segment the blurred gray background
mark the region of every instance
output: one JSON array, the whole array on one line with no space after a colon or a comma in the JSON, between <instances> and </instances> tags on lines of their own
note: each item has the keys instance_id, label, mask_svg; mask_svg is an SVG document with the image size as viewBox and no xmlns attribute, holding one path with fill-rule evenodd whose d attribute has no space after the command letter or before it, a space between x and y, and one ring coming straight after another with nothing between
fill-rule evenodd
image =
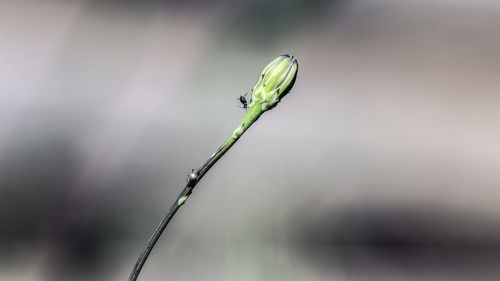
<instances>
[{"instance_id":1,"label":"blurred gray background","mask_svg":"<svg viewBox=\"0 0 500 281\"><path fill-rule=\"evenodd\" d=\"M273 110L265 114L206 176L163 235L144 268L139 280L305 280L312 281L335 280L500 280L500 244L500 2L493 0L442 0L232 1L4 0L0 2L0 280L56 281L61 280L125 280L142 247L184 184L187 172L201 165L238 124L245 112L238 106L237 96L250 90L262 68L277 55L288 53L297 57L301 68L293 91Z\"/></svg>"}]
</instances>

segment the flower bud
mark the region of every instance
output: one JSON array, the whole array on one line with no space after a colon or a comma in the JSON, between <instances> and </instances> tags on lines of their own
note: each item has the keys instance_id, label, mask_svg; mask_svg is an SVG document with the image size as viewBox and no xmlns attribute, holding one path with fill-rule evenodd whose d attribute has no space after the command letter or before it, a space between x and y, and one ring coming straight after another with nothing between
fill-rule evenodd
<instances>
[{"instance_id":1,"label":"flower bud","mask_svg":"<svg viewBox=\"0 0 500 281\"><path fill-rule=\"evenodd\" d=\"M272 61L264 68L252 90L252 100L249 106L251 107L256 103L260 104L263 110L268 110L274 107L290 90L292 88L296 78L298 70L298 64L296 59L292 56L292 57L287 54L279 56Z\"/></svg>"}]
</instances>

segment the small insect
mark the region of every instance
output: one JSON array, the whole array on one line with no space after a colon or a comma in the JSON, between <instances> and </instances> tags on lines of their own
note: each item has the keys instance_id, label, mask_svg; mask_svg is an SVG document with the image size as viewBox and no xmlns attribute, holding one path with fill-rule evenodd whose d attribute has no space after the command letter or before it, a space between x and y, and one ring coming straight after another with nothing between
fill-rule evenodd
<instances>
[{"instance_id":1,"label":"small insect","mask_svg":"<svg viewBox=\"0 0 500 281\"><path fill-rule=\"evenodd\" d=\"M242 103L243 109L246 109L244 110L248 109L248 102L246 98L245 98L248 93L247 93L243 95L240 95L239 100Z\"/></svg>"}]
</instances>

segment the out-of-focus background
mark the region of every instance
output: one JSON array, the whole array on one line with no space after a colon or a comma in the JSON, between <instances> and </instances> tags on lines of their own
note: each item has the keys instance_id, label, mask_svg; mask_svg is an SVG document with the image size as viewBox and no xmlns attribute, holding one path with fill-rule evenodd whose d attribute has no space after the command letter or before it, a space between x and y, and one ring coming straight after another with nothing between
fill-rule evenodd
<instances>
[{"instance_id":1,"label":"out-of-focus background","mask_svg":"<svg viewBox=\"0 0 500 281\"><path fill-rule=\"evenodd\" d=\"M277 55L288 53L297 57L301 68L294 88L276 109L265 114L204 178L157 244L139 280L305 280L312 281L335 280L500 280L500 2L493 0L440 0L234 1L0 0L0 281L125 280L142 247L184 184L186 173L202 164L235 127L244 114L236 98L250 90L264 65Z\"/></svg>"}]
</instances>

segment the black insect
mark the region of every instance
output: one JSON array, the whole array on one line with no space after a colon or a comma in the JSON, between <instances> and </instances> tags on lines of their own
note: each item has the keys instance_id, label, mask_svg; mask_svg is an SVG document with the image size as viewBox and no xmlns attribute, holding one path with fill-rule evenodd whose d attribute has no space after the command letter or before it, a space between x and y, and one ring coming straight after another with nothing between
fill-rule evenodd
<instances>
[{"instance_id":1,"label":"black insect","mask_svg":"<svg viewBox=\"0 0 500 281\"><path fill-rule=\"evenodd\" d=\"M239 100L242 103L243 109L246 109L244 110L248 109L248 102L246 98L245 98L248 93L247 93L243 95L240 95Z\"/></svg>"}]
</instances>

